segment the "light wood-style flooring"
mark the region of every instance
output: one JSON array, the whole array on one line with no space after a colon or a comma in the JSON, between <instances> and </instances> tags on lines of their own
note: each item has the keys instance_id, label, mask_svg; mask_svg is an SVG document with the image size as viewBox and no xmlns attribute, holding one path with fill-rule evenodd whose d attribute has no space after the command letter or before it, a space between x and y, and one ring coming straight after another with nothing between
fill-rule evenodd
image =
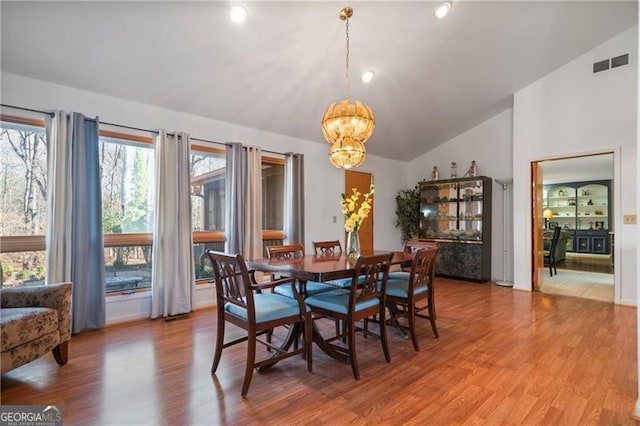
<instances>
[{"instance_id":1,"label":"light wood-style flooring","mask_svg":"<svg viewBox=\"0 0 640 426\"><path fill-rule=\"evenodd\" d=\"M440 339L433 339L428 321L419 321L421 352L414 352L411 343L392 331L390 335L392 363L385 363L378 339L357 337L361 381L354 380L349 366L328 357L314 346L314 373L307 373L304 360L294 356L264 373L255 373L247 400L240 397L246 346L240 345L225 350L217 376L210 375L216 325L215 309L196 310L189 318L170 322L145 320L76 335L71 340L69 365L57 367L51 355L1 376L1 404L62 404L65 425L301 424L423 424L436 425L491 424L590 425L636 424L631 417L637 397L636 333L636 309L593 300L519 291L490 284L470 283L441 279L437 280L436 298ZM322 326L332 330L332 322Z\"/></svg>"}]
</instances>

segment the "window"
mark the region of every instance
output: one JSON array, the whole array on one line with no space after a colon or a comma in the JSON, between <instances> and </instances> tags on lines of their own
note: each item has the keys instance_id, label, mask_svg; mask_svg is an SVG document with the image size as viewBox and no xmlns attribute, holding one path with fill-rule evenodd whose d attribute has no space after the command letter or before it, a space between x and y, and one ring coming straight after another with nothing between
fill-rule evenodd
<instances>
[{"instance_id":1,"label":"window","mask_svg":"<svg viewBox=\"0 0 640 426\"><path fill-rule=\"evenodd\" d=\"M275 159L264 159L262 172L263 188L263 228L267 230L283 230L284 199L284 163Z\"/></svg>"},{"instance_id":2,"label":"window","mask_svg":"<svg viewBox=\"0 0 640 426\"><path fill-rule=\"evenodd\" d=\"M154 152L151 138L120 134L101 130L100 145L100 162L102 194L103 229L105 237L105 278L107 292L122 291L130 291L141 288L149 288L151 284L152 249L151 245L154 222L153 212L154 208Z\"/></svg>"},{"instance_id":3,"label":"window","mask_svg":"<svg viewBox=\"0 0 640 426\"><path fill-rule=\"evenodd\" d=\"M191 188L192 224L194 245L193 246L196 280L208 281L213 277L211 268L205 255L207 249L219 251L224 251L225 203L225 189L226 155L224 150L197 145L192 145L190 158Z\"/></svg>"},{"instance_id":4,"label":"window","mask_svg":"<svg viewBox=\"0 0 640 426\"><path fill-rule=\"evenodd\" d=\"M0 281L3 286L15 286L40 283L44 280L46 260L45 251L45 237L47 224L47 146L44 121L4 116L0 118L0 222L2 275Z\"/></svg>"}]
</instances>

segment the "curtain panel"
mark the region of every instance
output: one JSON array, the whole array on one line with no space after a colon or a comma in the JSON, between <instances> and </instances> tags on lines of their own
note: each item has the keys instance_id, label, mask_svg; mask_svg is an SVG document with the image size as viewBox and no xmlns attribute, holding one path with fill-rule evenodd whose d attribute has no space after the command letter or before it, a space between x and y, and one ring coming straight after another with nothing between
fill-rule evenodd
<instances>
[{"instance_id":1,"label":"curtain panel","mask_svg":"<svg viewBox=\"0 0 640 426\"><path fill-rule=\"evenodd\" d=\"M160 130L155 142L155 157L156 195L152 257L152 318L177 315L192 311L195 288L195 276L193 255L191 203L190 196L190 136L186 133L169 134L164 130Z\"/></svg>"},{"instance_id":2,"label":"curtain panel","mask_svg":"<svg viewBox=\"0 0 640 426\"><path fill-rule=\"evenodd\" d=\"M305 214L304 191L304 154L288 153L285 156L285 183L284 230L286 244L300 244L305 245L305 236L304 231L305 223L304 218Z\"/></svg>"},{"instance_id":3,"label":"curtain panel","mask_svg":"<svg viewBox=\"0 0 640 426\"><path fill-rule=\"evenodd\" d=\"M244 252L243 257L250 259L255 259L264 257L262 235L262 202L263 198L262 189L262 152L260 148L256 147L246 147L247 159L247 187L245 207L247 213L245 217Z\"/></svg>"},{"instance_id":4,"label":"curtain panel","mask_svg":"<svg viewBox=\"0 0 640 426\"><path fill-rule=\"evenodd\" d=\"M225 251L228 253L244 253L244 227L246 222L245 215L245 206L244 201L246 197L247 155L241 143L228 143L226 150L225 208Z\"/></svg>"},{"instance_id":5,"label":"curtain panel","mask_svg":"<svg viewBox=\"0 0 640 426\"><path fill-rule=\"evenodd\" d=\"M226 238L225 251L229 253L238 253L248 259L259 258L263 257L262 232L262 150L257 147L244 147L239 143L228 143L226 157L226 209L225 234Z\"/></svg>"},{"instance_id":6,"label":"curtain panel","mask_svg":"<svg viewBox=\"0 0 640 426\"><path fill-rule=\"evenodd\" d=\"M47 262L46 283L73 281L72 333L78 333L84 330L102 328L105 323L105 296L104 251L102 220L98 119L88 119L81 114L58 111L47 120L47 134L49 147L48 162L48 226L46 240Z\"/></svg>"}]
</instances>

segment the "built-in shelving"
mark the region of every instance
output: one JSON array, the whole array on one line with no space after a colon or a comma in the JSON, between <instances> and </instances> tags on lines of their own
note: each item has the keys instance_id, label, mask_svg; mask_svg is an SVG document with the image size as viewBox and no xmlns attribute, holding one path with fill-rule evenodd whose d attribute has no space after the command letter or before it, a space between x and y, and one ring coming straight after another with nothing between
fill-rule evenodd
<instances>
[{"instance_id":1,"label":"built-in shelving","mask_svg":"<svg viewBox=\"0 0 640 426\"><path fill-rule=\"evenodd\" d=\"M547 223L551 225L557 225L570 233L567 250L588 253L600 253L605 254L609 252L609 239L611 208L611 180L597 181L576 182L548 185L544 187L545 193L544 208L551 210L552 216Z\"/></svg>"}]
</instances>

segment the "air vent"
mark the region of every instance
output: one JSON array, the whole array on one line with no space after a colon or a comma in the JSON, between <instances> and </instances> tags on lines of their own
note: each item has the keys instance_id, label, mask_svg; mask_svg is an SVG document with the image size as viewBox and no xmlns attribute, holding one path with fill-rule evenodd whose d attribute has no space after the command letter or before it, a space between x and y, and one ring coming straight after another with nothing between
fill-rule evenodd
<instances>
[{"instance_id":1,"label":"air vent","mask_svg":"<svg viewBox=\"0 0 640 426\"><path fill-rule=\"evenodd\" d=\"M609 59L601 61L600 61L593 64L593 73L596 73L604 71L609 69Z\"/></svg>"},{"instance_id":2,"label":"air vent","mask_svg":"<svg viewBox=\"0 0 640 426\"><path fill-rule=\"evenodd\" d=\"M611 59L611 68L614 68L629 64L629 54L626 54L612 58Z\"/></svg>"}]
</instances>

